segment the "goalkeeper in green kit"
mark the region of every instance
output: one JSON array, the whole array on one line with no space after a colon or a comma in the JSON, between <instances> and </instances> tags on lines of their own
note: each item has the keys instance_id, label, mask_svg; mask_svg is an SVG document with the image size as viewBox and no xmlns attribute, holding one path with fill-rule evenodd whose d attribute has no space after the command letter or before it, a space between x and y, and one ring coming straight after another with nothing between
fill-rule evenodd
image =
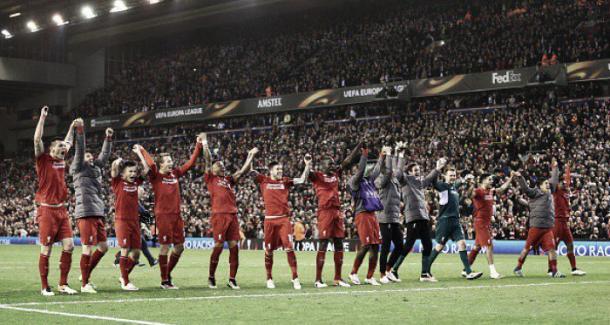
<instances>
[{"instance_id":1,"label":"goalkeeper in green kit","mask_svg":"<svg viewBox=\"0 0 610 325\"><path fill-rule=\"evenodd\" d=\"M471 280L477 279L482 276L482 272L473 272L468 261L465 239L459 218L459 207L460 197L457 189L466 184L462 181L458 181L457 176L456 169L452 167L447 167L444 176L444 181L435 180L432 185L439 193L439 213L436 224L436 245L430 256L428 269L430 270L433 263L436 258L441 252L450 239L457 243L460 258L464 266L464 271L466 274L466 279Z\"/></svg>"}]
</instances>

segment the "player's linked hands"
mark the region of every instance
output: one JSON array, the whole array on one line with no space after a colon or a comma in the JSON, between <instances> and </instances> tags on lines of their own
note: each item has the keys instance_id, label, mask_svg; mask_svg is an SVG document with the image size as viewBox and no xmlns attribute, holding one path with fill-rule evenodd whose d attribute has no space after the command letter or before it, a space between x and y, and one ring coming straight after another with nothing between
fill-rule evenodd
<instances>
[{"instance_id":1,"label":"player's linked hands","mask_svg":"<svg viewBox=\"0 0 610 325\"><path fill-rule=\"evenodd\" d=\"M107 128L105 132L107 137L112 137L114 132L112 128Z\"/></svg>"},{"instance_id":2,"label":"player's linked hands","mask_svg":"<svg viewBox=\"0 0 610 325\"><path fill-rule=\"evenodd\" d=\"M137 154L141 152L141 150L142 146L138 144L134 144L136 145L133 145L132 151Z\"/></svg>"}]
</instances>

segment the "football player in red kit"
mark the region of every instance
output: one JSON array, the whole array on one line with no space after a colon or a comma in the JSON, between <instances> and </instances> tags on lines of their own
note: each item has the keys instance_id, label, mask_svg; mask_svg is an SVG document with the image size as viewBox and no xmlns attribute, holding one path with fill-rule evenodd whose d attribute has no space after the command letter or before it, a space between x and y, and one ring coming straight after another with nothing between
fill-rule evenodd
<instances>
[{"instance_id":1,"label":"football player in red kit","mask_svg":"<svg viewBox=\"0 0 610 325\"><path fill-rule=\"evenodd\" d=\"M238 183L242 175L249 170L252 160L258 151L256 148L251 149L242 168L231 175L226 175L226 169L224 164L220 159L212 163L212 158L208 143L206 134L202 133L200 136L203 145L205 166L204 180L211 199L211 217L210 221L215 243L210 259L209 275L208 282L209 287L213 289L217 288L216 284L215 273L225 241L228 242L229 250L229 258L230 272L229 276L228 287L235 290L240 289L236 281L236 275L238 267L238 246L237 244L240 239L240 228L237 216L238 209L236 204L235 187Z\"/></svg>"},{"instance_id":2,"label":"football player in red kit","mask_svg":"<svg viewBox=\"0 0 610 325\"><path fill-rule=\"evenodd\" d=\"M289 192L290 188L296 184L303 184L308 176L311 164L311 156L307 155L304 157L305 167L303 172L300 178L289 178L283 176L283 165L278 162L272 162L268 165L269 171L269 176L258 174L255 179L260 188L265 208L264 233L265 257L265 264L267 275L267 288L271 289L276 288L272 277L273 257L273 251L278 248L282 247L287 253L287 257L292 273L292 278L293 288L299 290L302 288L298 277L296 256L293 249L292 232L292 227L290 221L290 210L288 202Z\"/></svg>"},{"instance_id":3,"label":"football player in red kit","mask_svg":"<svg viewBox=\"0 0 610 325\"><path fill-rule=\"evenodd\" d=\"M172 282L171 273L178 262L183 251L185 238L184 231L184 222L180 214L181 197L179 180L195 163L202 150L202 140L197 136L195 148L189 160L182 166L174 168L174 161L169 153L160 153L154 160L141 145L134 145L135 150L143 165L153 189L155 200L155 205L154 209L160 247L159 258L158 257L161 280L161 289L179 289ZM171 244L175 245L168 259Z\"/></svg>"},{"instance_id":4,"label":"football player in red kit","mask_svg":"<svg viewBox=\"0 0 610 325\"><path fill-rule=\"evenodd\" d=\"M111 175L112 179L111 184L115 199L115 229L117 242L121 249L121 255L119 264L121 275L119 279L121 284L121 288L126 291L135 291L139 290L129 279L129 274L138 263L141 245L141 239L138 203L138 186L142 184L143 178L138 175L137 167L137 163L133 161L125 161L119 158L111 164ZM137 148L133 148L135 153Z\"/></svg>"},{"instance_id":5,"label":"football player in red kit","mask_svg":"<svg viewBox=\"0 0 610 325\"><path fill-rule=\"evenodd\" d=\"M322 273L325 260L325 257L329 242L332 241L334 248L334 261L335 267L334 286L351 287L342 279L341 272L343 261L343 239L345 236L344 216L340 209L341 205L339 194L339 182L343 172L354 159L359 152L362 146L361 141L352 151L344 161L338 166L331 157L324 157L321 161L319 171L314 171L309 174L309 179L313 184L318 201L318 209L317 213L318 221L319 244L316 261L316 277L314 285L317 288L323 288L328 286L322 280Z\"/></svg>"},{"instance_id":6,"label":"football player in red kit","mask_svg":"<svg viewBox=\"0 0 610 325\"><path fill-rule=\"evenodd\" d=\"M48 107L44 106L41 110L41 114L34 135L35 168L38 179L38 188L35 195L36 211L37 215L36 220L39 227L39 239L41 247L41 253L39 257L39 270L42 288L41 292L42 296L53 296L54 294L48 283L49 261L53 243L62 241L62 251L60 259L60 279L58 289L60 293L69 294L74 294L78 292L69 287L67 282L71 264L74 245L73 240L72 226L67 209L68 191L65 181L65 174L66 164L64 159L71 146L71 138L75 124L81 125L82 119L75 120L72 124L65 139L52 139L46 153L42 139L45 121L48 113Z\"/></svg>"},{"instance_id":7,"label":"football player in red kit","mask_svg":"<svg viewBox=\"0 0 610 325\"><path fill-rule=\"evenodd\" d=\"M558 246L561 240L565 243L567 250L567 254L566 254L571 266L571 274L575 276L583 276L587 273L577 268L574 251L573 238L569 224L570 208L570 202L569 198L570 194L571 176L570 168L568 164L566 164L563 181L559 182L557 189L553 194L553 198L555 210L555 222L553 230L556 246Z\"/></svg>"},{"instance_id":8,"label":"football player in red kit","mask_svg":"<svg viewBox=\"0 0 610 325\"><path fill-rule=\"evenodd\" d=\"M493 235L491 225L494 213L494 197L495 193L503 193L509 188L513 177L509 177L508 181L498 188L493 188L493 175L487 174L483 174L479 176L479 187L475 189L473 186L468 188L467 197L471 197L474 205L474 214L475 244L468 256L468 263L472 265L481 249L485 247L487 251L486 254L488 263L490 270L490 277L493 279L499 279L502 277L497 271L494 264L493 253ZM467 177L469 185L474 177Z\"/></svg>"}]
</instances>

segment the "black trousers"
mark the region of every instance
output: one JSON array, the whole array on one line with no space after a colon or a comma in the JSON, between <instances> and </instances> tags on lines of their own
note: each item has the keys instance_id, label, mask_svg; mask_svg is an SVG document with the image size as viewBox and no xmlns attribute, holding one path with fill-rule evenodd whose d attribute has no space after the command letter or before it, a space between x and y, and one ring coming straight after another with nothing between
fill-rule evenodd
<instances>
[{"instance_id":1,"label":"black trousers","mask_svg":"<svg viewBox=\"0 0 610 325\"><path fill-rule=\"evenodd\" d=\"M420 239L422 244L422 256L429 256L431 252L432 248L432 241L429 221L425 220L416 220L406 224L407 238L403 252L405 256L411 251L417 239Z\"/></svg>"},{"instance_id":2,"label":"black trousers","mask_svg":"<svg viewBox=\"0 0 610 325\"><path fill-rule=\"evenodd\" d=\"M379 223L380 229L382 242L380 256L379 269L381 274L385 273L388 265L393 266L396 261L401 254L403 247L403 231L401 225L398 223ZM389 259L388 261L388 256L392 242L394 245L394 249L390 255Z\"/></svg>"}]
</instances>

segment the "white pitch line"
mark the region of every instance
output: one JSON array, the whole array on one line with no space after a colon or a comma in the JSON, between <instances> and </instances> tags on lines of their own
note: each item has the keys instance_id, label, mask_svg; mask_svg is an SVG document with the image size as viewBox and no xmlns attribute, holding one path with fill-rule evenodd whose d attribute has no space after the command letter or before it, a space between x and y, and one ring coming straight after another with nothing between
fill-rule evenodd
<instances>
[{"instance_id":1,"label":"white pitch line","mask_svg":"<svg viewBox=\"0 0 610 325\"><path fill-rule=\"evenodd\" d=\"M80 314L61 312L45 310L28 308L10 306L6 305L0 305L0 309L14 310L33 313L37 313L55 315L70 317L91 319L105 321L110 321L122 323L126 323L148 325L169 325L164 323L135 320L102 316Z\"/></svg>"},{"instance_id":2,"label":"white pitch line","mask_svg":"<svg viewBox=\"0 0 610 325\"><path fill-rule=\"evenodd\" d=\"M210 296L178 297L150 298L119 299L97 300L63 301L41 302L31 302L7 304L2 306L25 306L48 305L92 304L116 303L152 302L175 301L210 300L248 298L265 298L288 297L322 296L343 295L373 294L384 293L424 292L452 290L483 289L512 288L519 287L532 287L545 286L568 285L608 284L610 284L610 280L606 281L592 281L570 282L550 282L522 284L492 285L463 286L445 287L431 287L415 288L393 289L367 290L353 290L337 291L315 292L292 293L232 295Z\"/></svg>"}]
</instances>

